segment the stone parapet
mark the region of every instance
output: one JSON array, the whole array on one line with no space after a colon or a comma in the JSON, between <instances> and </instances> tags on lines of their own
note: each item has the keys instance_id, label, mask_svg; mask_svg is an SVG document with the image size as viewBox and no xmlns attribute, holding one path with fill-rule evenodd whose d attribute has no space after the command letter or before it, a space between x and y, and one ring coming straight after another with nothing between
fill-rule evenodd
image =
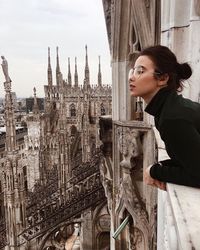
<instances>
[{"instance_id":1,"label":"stone parapet","mask_svg":"<svg viewBox=\"0 0 200 250\"><path fill-rule=\"evenodd\" d=\"M199 189L195 188L172 184L167 184L167 192L159 191L158 202L159 209L158 220L158 249L162 250L166 249L175 250L179 250L200 249L200 243L199 239L200 229L200 217L199 213L200 203L200 194Z\"/></svg>"}]
</instances>

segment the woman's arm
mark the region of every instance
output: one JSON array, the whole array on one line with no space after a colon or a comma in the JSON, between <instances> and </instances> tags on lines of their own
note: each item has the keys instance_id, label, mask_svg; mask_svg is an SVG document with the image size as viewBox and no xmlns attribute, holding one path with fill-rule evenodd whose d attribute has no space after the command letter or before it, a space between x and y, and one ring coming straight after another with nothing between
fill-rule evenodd
<instances>
[{"instance_id":1,"label":"woman's arm","mask_svg":"<svg viewBox=\"0 0 200 250\"><path fill-rule=\"evenodd\" d=\"M162 166L159 164L155 164L151 167L150 172L151 177L160 181L165 182L169 182L177 184L196 187L200 187L200 135L196 128L189 122L185 120L181 119L176 119L174 120L171 119L164 121L161 130L161 136L165 143L167 151L171 159L171 162L170 160L162 162Z\"/></svg>"}]
</instances>

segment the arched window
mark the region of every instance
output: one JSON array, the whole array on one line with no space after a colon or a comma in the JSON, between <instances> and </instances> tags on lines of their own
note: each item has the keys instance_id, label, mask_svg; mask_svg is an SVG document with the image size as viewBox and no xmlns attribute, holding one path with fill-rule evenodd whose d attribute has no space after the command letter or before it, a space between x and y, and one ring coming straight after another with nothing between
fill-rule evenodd
<instances>
[{"instance_id":1,"label":"arched window","mask_svg":"<svg viewBox=\"0 0 200 250\"><path fill-rule=\"evenodd\" d=\"M110 232L101 232L99 236L98 237L98 242L99 248L97 249L111 249L109 248L110 244Z\"/></svg>"},{"instance_id":2,"label":"arched window","mask_svg":"<svg viewBox=\"0 0 200 250\"><path fill-rule=\"evenodd\" d=\"M105 109L103 104L101 104L101 115L105 115L106 114Z\"/></svg>"},{"instance_id":3,"label":"arched window","mask_svg":"<svg viewBox=\"0 0 200 250\"><path fill-rule=\"evenodd\" d=\"M71 104L70 107L70 115L71 117L75 117L76 115L76 109L74 104Z\"/></svg>"},{"instance_id":4,"label":"arched window","mask_svg":"<svg viewBox=\"0 0 200 250\"><path fill-rule=\"evenodd\" d=\"M77 128L73 125L71 127L71 136L75 136L76 132L77 132Z\"/></svg>"}]
</instances>

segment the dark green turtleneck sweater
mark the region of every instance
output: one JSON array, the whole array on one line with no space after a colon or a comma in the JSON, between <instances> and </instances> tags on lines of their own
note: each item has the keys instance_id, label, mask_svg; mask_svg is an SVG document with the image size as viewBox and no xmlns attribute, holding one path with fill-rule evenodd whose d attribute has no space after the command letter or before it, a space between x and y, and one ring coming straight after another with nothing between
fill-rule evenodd
<instances>
[{"instance_id":1,"label":"dark green turtleneck sweater","mask_svg":"<svg viewBox=\"0 0 200 250\"><path fill-rule=\"evenodd\" d=\"M157 128L160 133L161 137L165 144L167 153L171 159L169 160L162 161L153 165L150 170L150 174L152 178L157 179L164 182L168 182L183 185L196 187L200 187L200 104L185 98L173 91L163 88L156 94L146 108L145 111L154 116L156 129Z\"/></svg>"}]
</instances>

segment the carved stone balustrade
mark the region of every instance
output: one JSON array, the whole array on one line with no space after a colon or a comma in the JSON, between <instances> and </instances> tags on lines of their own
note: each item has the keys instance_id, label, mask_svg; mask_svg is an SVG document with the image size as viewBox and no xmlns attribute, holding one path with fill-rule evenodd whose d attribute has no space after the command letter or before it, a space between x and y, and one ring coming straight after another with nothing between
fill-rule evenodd
<instances>
[{"instance_id":1,"label":"carved stone balustrade","mask_svg":"<svg viewBox=\"0 0 200 250\"><path fill-rule=\"evenodd\" d=\"M158 249L161 250L169 249L172 250L185 250L200 249L200 242L199 238L200 232L200 216L199 212L200 208L200 190L196 188L188 187L172 184L167 184L167 192L159 191L158 208Z\"/></svg>"},{"instance_id":2,"label":"carved stone balustrade","mask_svg":"<svg viewBox=\"0 0 200 250\"><path fill-rule=\"evenodd\" d=\"M156 155L155 141L152 127L144 122L138 121L112 121L110 116L100 117L100 138L103 144L101 147L103 155L100 170L102 183L104 187L106 198L107 196L108 207L111 217L111 235L115 232L127 215L130 217L130 221L123 231L119 235L117 240L111 239L111 250L118 249L136 249L151 250L155 249L156 237L156 216L155 212L156 202L156 190L148 186L143 183L143 171L151 164L155 161Z\"/></svg>"},{"instance_id":3,"label":"carved stone balustrade","mask_svg":"<svg viewBox=\"0 0 200 250\"><path fill-rule=\"evenodd\" d=\"M100 140L101 140L103 144L101 146L102 154L103 152L104 156L110 156L112 159L112 117L110 116L102 116L99 118L100 132Z\"/></svg>"}]
</instances>

